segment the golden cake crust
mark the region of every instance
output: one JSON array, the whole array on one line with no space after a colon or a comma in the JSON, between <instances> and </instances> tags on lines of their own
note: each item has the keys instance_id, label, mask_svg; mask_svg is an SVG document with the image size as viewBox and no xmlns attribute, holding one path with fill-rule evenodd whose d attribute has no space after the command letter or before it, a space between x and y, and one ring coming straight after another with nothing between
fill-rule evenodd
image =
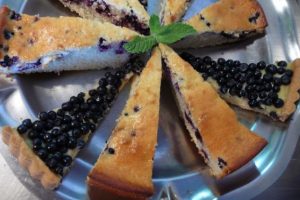
<instances>
[{"instance_id":1,"label":"golden cake crust","mask_svg":"<svg viewBox=\"0 0 300 200\"><path fill-rule=\"evenodd\" d=\"M21 61L33 61L52 52L78 48L96 46L98 43L101 36L107 43L127 41L138 35L139 34L126 28L121 28L109 23L103 23L96 21L83 19L78 17L40 17L23 14L21 16L21 20L11 20L9 17L11 11L6 7L2 7L0 11L0 30L14 31L14 35L8 40L1 38L1 44L10 48L6 54L10 56L18 56ZM3 58L3 52L1 52L0 57Z\"/></svg>"},{"instance_id":2,"label":"golden cake crust","mask_svg":"<svg viewBox=\"0 0 300 200\"><path fill-rule=\"evenodd\" d=\"M4 143L8 145L10 152L17 158L20 165L28 171L29 171L31 177L40 181L44 188L49 190L53 190L54 189L60 184L61 178L61 177L53 173L38 156L36 156L26 143L22 137L16 132L16 130L10 127L7 126L2 128L2 139Z\"/></svg>"},{"instance_id":3,"label":"golden cake crust","mask_svg":"<svg viewBox=\"0 0 300 200\"><path fill-rule=\"evenodd\" d=\"M109 140L105 149L102 153L88 176L87 182L91 197L102 196L100 190L105 191L113 196L122 196L123 198L144 199L152 195L153 191L152 177L153 159L157 139L157 135L159 111L160 83L161 75L161 58L159 50L157 48L148 62L141 75L134 80L129 98L123 111L121 117L117 120L117 124ZM113 149L113 153L109 153L109 149Z\"/></svg>"},{"instance_id":4,"label":"golden cake crust","mask_svg":"<svg viewBox=\"0 0 300 200\"><path fill-rule=\"evenodd\" d=\"M263 32L265 28L268 24L263 10L259 3L255 0L221 0L204 9L198 14L186 22L191 25L199 32L222 32L229 33L246 31L252 31Z\"/></svg>"},{"instance_id":5,"label":"golden cake crust","mask_svg":"<svg viewBox=\"0 0 300 200\"><path fill-rule=\"evenodd\" d=\"M210 160L217 160L220 158L228 164L219 172L212 170L212 174L217 178L221 178L234 171L244 165L260 152L267 143L267 141L261 137L255 134L238 122L236 115L232 109L221 99L217 93L209 83L203 80L201 76L193 69L191 65L180 58L175 52L165 45L160 44L160 48L163 56L169 66L171 61L173 66L170 66L172 73L176 73L179 78L183 82L179 82L180 91L188 108L196 126L199 130L204 144L209 152Z\"/></svg>"},{"instance_id":6,"label":"golden cake crust","mask_svg":"<svg viewBox=\"0 0 300 200\"><path fill-rule=\"evenodd\" d=\"M166 25L179 21L184 14L190 2L189 0L166 0L164 7L161 14L161 18L162 23Z\"/></svg>"}]
</instances>

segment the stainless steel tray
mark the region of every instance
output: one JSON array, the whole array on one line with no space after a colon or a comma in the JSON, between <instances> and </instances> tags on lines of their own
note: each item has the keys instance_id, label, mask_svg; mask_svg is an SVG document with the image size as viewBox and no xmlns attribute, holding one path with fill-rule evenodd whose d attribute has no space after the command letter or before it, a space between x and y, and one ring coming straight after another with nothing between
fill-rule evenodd
<instances>
[{"instance_id":1,"label":"stainless steel tray","mask_svg":"<svg viewBox=\"0 0 300 200\"><path fill-rule=\"evenodd\" d=\"M286 168L298 141L300 126L300 109L298 109L290 122L285 124L274 122L261 116L234 108L237 112L241 121L254 131L266 138L269 142L268 146L254 159L249 163L223 180L217 181L207 175L205 167L182 123L179 119L176 107L167 84L163 81L161 103L160 124L157 150L155 155L153 179L156 193L151 199L249 199L257 195L274 183ZM38 112L55 108L65 101L72 95L82 91L86 91L96 85L96 81L103 75L104 71L87 71L83 72L65 72L60 75L54 74L46 74L19 76L16 77L17 82L9 82L5 77L0 77L0 124L17 125L20 120L28 117L35 118ZM300 50L296 26L296 22L300 20L299 13L292 10L300 10L297 1L275 0L270 1L260 0L268 18L269 24L266 35L256 40L248 40L244 42L215 48L207 48L190 51L197 55L209 55L214 58L221 57L237 59L247 62L256 62L263 60L270 62L283 59L290 61L300 56ZM31 179L26 172L17 165L15 159L10 156L5 146L0 141L0 151L15 174L26 187L41 199L87 199L85 179L115 124L115 120L122 109L129 91L128 86L119 96L111 111L99 127L89 143L77 158L71 172L64 178L60 187L55 192L48 192L42 189L40 185ZM55 0L7 0L2 2L17 10L32 14L39 14L43 16L69 15L70 13ZM195 0L192 9L187 12L187 17L193 13L202 6L209 4L213 0ZM154 13L158 11L160 1L149 1L149 12Z\"/></svg>"}]
</instances>

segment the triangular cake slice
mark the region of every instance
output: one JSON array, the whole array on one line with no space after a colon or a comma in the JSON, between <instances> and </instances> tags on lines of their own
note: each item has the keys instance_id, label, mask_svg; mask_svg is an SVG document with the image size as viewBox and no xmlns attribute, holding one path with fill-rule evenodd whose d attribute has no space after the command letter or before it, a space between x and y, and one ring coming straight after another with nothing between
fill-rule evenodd
<instances>
[{"instance_id":1,"label":"triangular cake slice","mask_svg":"<svg viewBox=\"0 0 300 200\"><path fill-rule=\"evenodd\" d=\"M67 70L76 70L99 69L110 66L115 67L119 67L129 60L130 55L123 49L123 45L139 34L126 28L118 27L109 23L104 23L92 20L83 19L78 17L45 17L31 16L23 14L22 15L10 10L6 6L0 9L0 29L1 33L0 40L0 72L13 74L18 73L47 72L57 72Z\"/></svg>"},{"instance_id":2,"label":"triangular cake slice","mask_svg":"<svg viewBox=\"0 0 300 200\"><path fill-rule=\"evenodd\" d=\"M128 101L110 137L104 150L88 176L87 182L89 190L90 199L145 199L153 194L152 173L154 153L157 140L160 94L161 76L162 72L161 65L161 55L159 50L155 49L151 57L141 75L134 80Z\"/></svg>"},{"instance_id":3,"label":"triangular cake slice","mask_svg":"<svg viewBox=\"0 0 300 200\"><path fill-rule=\"evenodd\" d=\"M81 93L76 96L72 96L68 102L63 103L60 108L53 111L40 113L37 120L33 121L26 119L16 128L6 126L2 128L2 138L4 143L8 145L10 151L18 160L20 165L30 172L31 176L41 182L42 186L46 189L54 189L59 186L61 179L68 171L79 151L83 148L89 137L95 130L100 121L109 110L118 92L128 81L132 76L134 71L141 67L140 61L136 61L133 65L129 64L114 73L116 74L107 73L105 77L100 79L98 88L91 90L87 93Z\"/></svg>"},{"instance_id":4,"label":"triangular cake slice","mask_svg":"<svg viewBox=\"0 0 300 200\"><path fill-rule=\"evenodd\" d=\"M297 102L300 98L299 94L300 86L300 59L297 59L290 63L283 61L279 61L274 64L267 64L263 61L247 64L236 60L220 58L214 61L209 55L202 58L194 56L185 52L180 55L188 62L201 74L204 79L210 83L221 96L224 99L231 104L236 105L244 109L250 110L264 114L271 117L275 120L285 121L293 114L296 109Z\"/></svg>"},{"instance_id":5,"label":"triangular cake slice","mask_svg":"<svg viewBox=\"0 0 300 200\"><path fill-rule=\"evenodd\" d=\"M142 34L149 34L148 22L149 24L149 16L146 11L144 7L147 1L132 0L75 0L77 1L69 0L60 0L64 6L69 8L73 11L79 14L81 17L89 19L99 20L103 22L110 22L116 25L121 26L127 27L138 32Z\"/></svg>"},{"instance_id":6,"label":"triangular cake slice","mask_svg":"<svg viewBox=\"0 0 300 200\"><path fill-rule=\"evenodd\" d=\"M205 8L199 13L185 22L192 26L196 29L198 33L196 35L190 36L183 40L179 42L175 46L179 48L194 48L207 46L211 46L234 42L244 39L248 38L264 33L265 29L267 25L267 20L263 10L259 3L255 0L220 0L215 3Z\"/></svg>"},{"instance_id":7,"label":"triangular cake slice","mask_svg":"<svg viewBox=\"0 0 300 200\"><path fill-rule=\"evenodd\" d=\"M185 13L191 1L189 0L164 0L162 3L162 9L160 15L160 17L161 23L166 25L179 21Z\"/></svg>"},{"instance_id":8,"label":"triangular cake slice","mask_svg":"<svg viewBox=\"0 0 300 200\"><path fill-rule=\"evenodd\" d=\"M239 122L235 113L219 96L212 86L208 82L204 81L197 71L194 70L191 65L179 57L173 50L166 46L160 45L163 59L165 63L165 71L171 82L174 89L180 110L186 126L190 134L200 153L209 167L212 174L217 178L221 178L238 169L244 165L260 152L267 143L265 139L257 135L244 126Z\"/></svg>"}]
</instances>

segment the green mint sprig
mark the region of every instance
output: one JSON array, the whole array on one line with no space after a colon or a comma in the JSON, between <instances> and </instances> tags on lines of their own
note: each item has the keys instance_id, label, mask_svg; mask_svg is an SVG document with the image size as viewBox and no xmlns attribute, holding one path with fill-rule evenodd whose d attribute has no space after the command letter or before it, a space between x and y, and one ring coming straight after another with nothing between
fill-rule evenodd
<instances>
[{"instance_id":1,"label":"green mint sprig","mask_svg":"<svg viewBox=\"0 0 300 200\"><path fill-rule=\"evenodd\" d=\"M193 34L197 32L196 31L192 26L182 23L177 22L169 25L163 26L160 23L159 17L156 15L152 15L150 19L150 24L149 22L150 30L150 35L148 36L138 36L136 37L131 41L124 45L124 48L130 53L144 53L151 49L159 43L167 44L171 44L185 37Z\"/></svg>"}]
</instances>

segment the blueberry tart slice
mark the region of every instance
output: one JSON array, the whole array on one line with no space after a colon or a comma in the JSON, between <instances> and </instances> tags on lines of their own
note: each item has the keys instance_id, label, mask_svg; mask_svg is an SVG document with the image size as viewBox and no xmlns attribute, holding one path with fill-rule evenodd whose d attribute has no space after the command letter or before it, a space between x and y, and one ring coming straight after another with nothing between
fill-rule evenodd
<instances>
[{"instance_id":1,"label":"blueberry tart slice","mask_svg":"<svg viewBox=\"0 0 300 200\"><path fill-rule=\"evenodd\" d=\"M126 28L122 28L111 24L74 17L45 17L31 16L23 14L21 15L4 7L0 10L0 67L0 72L9 74L41 72L58 72L66 70L100 69L108 66L119 67L127 62L130 56L122 47L125 43L139 34Z\"/></svg>"},{"instance_id":2,"label":"blueberry tart slice","mask_svg":"<svg viewBox=\"0 0 300 200\"><path fill-rule=\"evenodd\" d=\"M103 22L110 22L116 25L129 28L134 30L142 34L148 34L149 32L148 24L149 20L149 16L147 12L144 7L144 6L147 1L131 0L75 0L77 1L71 0L59 0L64 6L77 13L82 17L88 19L99 20Z\"/></svg>"},{"instance_id":3,"label":"blueberry tart slice","mask_svg":"<svg viewBox=\"0 0 300 200\"><path fill-rule=\"evenodd\" d=\"M29 119L24 120L18 128L3 127L2 132L2 138L4 143L8 145L10 151L18 160L21 166L28 170L31 176L35 179L39 180L44 188L49 189L54 189L59 186L61 179L68 171L78 153L84 146L90 136L95 130L100 121L109 110L118 92L128 81L132 76L133 72L139 72L143 66L140 62L135 61L134 65L128 64L113 74L109 73L99 80L99 86L95 89L89 91L88 94L81 93L76 96L72 96L68 102L62 104L61 108L54 111L46 112L41 112L38 116L38 120L32 121Z\"/></svg>"},{"instance_id":4,"label":"blueberry tart slice","mask_svg":"<svg viewBox=\"0 0 300 200\"><path fill-rule=\"evenodd\" d=\"M236 115L226 102L220 98L218 94L211 85L207 82L193 69L191 65L179 57L173 50L166 46L160 45L164 62L165 71L173 86L181 113L188 131L202 156L208 165L213 176L217 178L222 178L227 175L243 166L258 154L264 147L268 143L265 139L257 135L241 124L238 120Z\"/></svg>"},{"instance_id":5,"label":"blueberry tart slice","mask_svg":"<svg viewBox=\"0 0 300 200\"><path fill-rule=\"evenodd\" d=\"M166 25L179 21L182 17L186 11L191 1L192 0L165 0L163 1L162 2L162 9L160 15L161 22Z\"/></svg>"},{"instance_id":6,"label":"blueberry tart slice","mask_svg":"<svg viewBox=\"0 0 300 200\"><path fill-rule=\"evenodd\" d=\"M203 9L201 12L189 19L186 23L192 26L197 30L198 34L190 36L183 40L178 43L175 47L182 48L194 48L207 46L211 46L234 42L244 39L248 38L264 33L265 29L267 25L267 20L263 10L259 3L255 0L220 0L215 3Z\"/></svg>"},{"instance_id":7,"label":"blueberry tart slice","mask_svg":"<svg viewBox=\"0 0 300 200\"><path fill-rule=\"evenodd\" d=\"M299 95L300 83L300 58L288 64L286 61L279 61L274 64L267 64L263 61L256 63L242 63L237 60L227 59L221 58L214 60L207 56L202 58L186 53L182 53L181 56L193 66L202 76L208 82L217 90L223 99L232 104L247 110L250 110L264 114L271 117L275 120L286 121L294 112L296 108L296 104L300 97Z\"/></svg>"},{"instance_id":8,"label":"blueberry tart slice","mask_svg":"<svg viewBox=\"0 0 300 200\"><path fill-rule=\"evenodd\" d=\"M96 199L145 199L149 197L153 194L152 174L153 160L157 138L159 110L161 77L162 76L161 61L161 55L159 50L155 49L149 61L139 77L134 79L129 98L123 111L117 122L117 124L112 133L105 148L99 157L98 160L89 174L87 179L87 183L89 190L89 195L91 200Z\"/></svg>"}]
</instances>

